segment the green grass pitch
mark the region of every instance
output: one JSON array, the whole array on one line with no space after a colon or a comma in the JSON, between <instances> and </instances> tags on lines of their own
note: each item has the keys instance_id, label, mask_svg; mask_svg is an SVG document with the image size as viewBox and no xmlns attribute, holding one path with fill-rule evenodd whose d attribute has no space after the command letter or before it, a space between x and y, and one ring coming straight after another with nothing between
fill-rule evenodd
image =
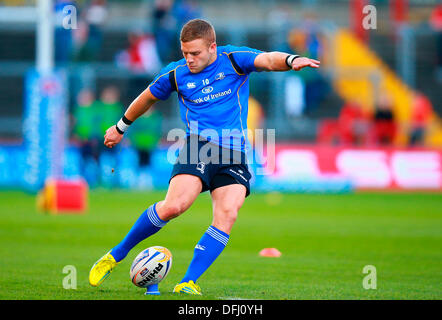
<instances>
[{"instance_id":1,"label":"green grass pitch","mask_svg":"<svg viewBox=\"0 0 442 320\"><path fill-rule=\"evenodd\" d=\"M163 199L166 192L92 191L89 195L89 209L85 215L47 215L36 211L34 195L4 190L0 195L0 299L241 299L442 299L442 193L395 194L361 193L339 195L287 194L253 194L247 198L232 231L229 244L219 258L198 281L203 291L203 297L183 296L171 293L174 286L183 276L192 257L194 246L211 222L211 202L209 193L202 194L190 209L180 217L172 221L160 232L136 246L100 287L94 288L88 285L88 273L93 263L122 239L142 211L155 201ZM135 287L129 280L129 269L133 259L142 249L154 245L161 245L170 249L173 255L173 266L167 278L160 284L161 296L144 296L144 289ZM363 268L367 265L376 266L377 288L369 290L363 289ZM77 289L63 289L63 278L73 274L63 274L63 268L68 265L76 267ZM263 258L257 254L264 247L277 247L282 253L281 258Z\"/></svg>"}]
</instances>

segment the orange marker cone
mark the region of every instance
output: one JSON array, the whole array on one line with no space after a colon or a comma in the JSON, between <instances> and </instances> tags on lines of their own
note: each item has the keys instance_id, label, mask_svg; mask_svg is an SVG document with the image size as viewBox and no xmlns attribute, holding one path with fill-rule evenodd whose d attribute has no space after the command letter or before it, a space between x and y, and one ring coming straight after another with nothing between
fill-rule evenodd
<instances>
[{"instance_id":1,"label":"orange marker cone","mask_svg":"<svg viewBox=\"0 0 442 320\"><path fill-rule=\"evenodd\" d=\"M280 251L278 249L274 248L263 248L259 253L260 256L265 257L280 257L282 255Z\"/></svg>"}]
</instances>

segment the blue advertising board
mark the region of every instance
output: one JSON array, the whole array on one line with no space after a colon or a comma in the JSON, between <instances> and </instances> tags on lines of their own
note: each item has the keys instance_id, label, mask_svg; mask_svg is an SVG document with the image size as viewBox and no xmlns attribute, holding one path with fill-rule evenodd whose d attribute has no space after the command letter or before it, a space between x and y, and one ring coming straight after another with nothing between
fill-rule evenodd
<instances>
[{"instance_id":1,"label":"blue advertising board","mask_svg":"<svg viewBox=\"0 0 442 320\"><path fill-rule=\"evenodd\" d=\"M41 74L36 70L31 70L26 74L25 85L25 98L23 128L24 146L26 151L24 177L24 187L31 191L37 191L42 188L46 179L50 177L58 178L62 176L63 172L63 160L64 148L66 143L67 127L67 81L65 73L59 70L45 74Z\"/></svg>"}]
</instances>

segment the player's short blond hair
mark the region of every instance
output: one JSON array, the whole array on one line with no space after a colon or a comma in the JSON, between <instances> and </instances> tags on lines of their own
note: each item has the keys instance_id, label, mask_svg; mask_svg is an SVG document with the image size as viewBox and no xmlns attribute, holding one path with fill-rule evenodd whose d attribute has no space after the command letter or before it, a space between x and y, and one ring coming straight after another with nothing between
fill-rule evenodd
<instances>
[{"instance_id":1,"label":"player's short blond hair","mask_svg":"<svg viewBox=\"0 0 442 320\"><path fill-rule=\"evenodd\" d=\"M198 39L204 39L207 43L209 45L216 42L216 36L215 31L212 25L208 21L201 19L194 19L187 22L183 27L180 34L180 42L187 42L192 41Z\"/></svg>"}]
</instances>

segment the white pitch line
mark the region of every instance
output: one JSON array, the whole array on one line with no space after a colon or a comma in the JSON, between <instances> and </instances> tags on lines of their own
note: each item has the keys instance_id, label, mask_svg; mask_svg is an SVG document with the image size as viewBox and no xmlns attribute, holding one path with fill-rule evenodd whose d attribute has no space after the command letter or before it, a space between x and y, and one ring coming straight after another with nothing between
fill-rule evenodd
<instances>
[{"instance_id":1,"label":"white pitch line","mask_svg":"<svg viewBox=\"0 0 442 320\"><path fill-rule=\"evenodd\" d=\"M218 297L218 299L227 300L262 300L260 299L253 299L249 298L235 297Z\"/></svg>"}]
</instances>

